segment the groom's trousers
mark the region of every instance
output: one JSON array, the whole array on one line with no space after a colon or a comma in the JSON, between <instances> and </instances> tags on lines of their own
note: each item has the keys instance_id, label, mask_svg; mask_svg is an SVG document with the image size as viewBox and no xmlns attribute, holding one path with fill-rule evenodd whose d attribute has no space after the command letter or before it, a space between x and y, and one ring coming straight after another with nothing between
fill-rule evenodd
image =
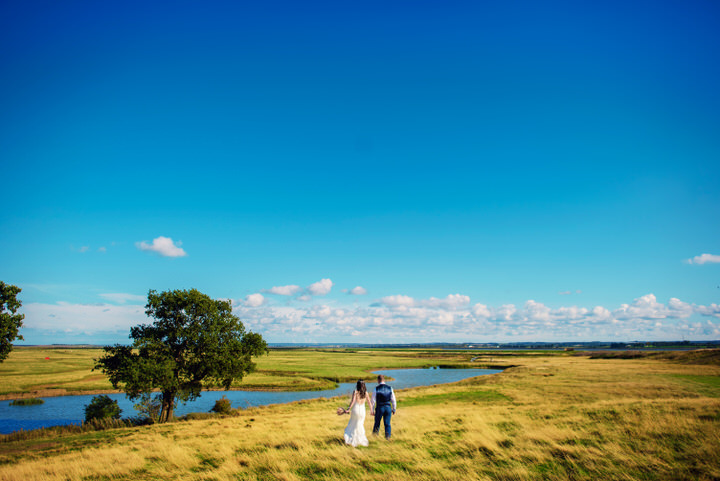
<instances>
[{"instance_id":1,"label":"groom's trousers","mask_svg":"<svg viewBox=\"0 0 720 481\"><path fill-rule=\"evenodd\" d=\"M382 419L384 424L385 438L388 439L391 437L391 428L392 406L389 404L382 405L376 406L374 423L373 430L373 434L378 434L381 420Z\"/></svg>"}]
</instances>

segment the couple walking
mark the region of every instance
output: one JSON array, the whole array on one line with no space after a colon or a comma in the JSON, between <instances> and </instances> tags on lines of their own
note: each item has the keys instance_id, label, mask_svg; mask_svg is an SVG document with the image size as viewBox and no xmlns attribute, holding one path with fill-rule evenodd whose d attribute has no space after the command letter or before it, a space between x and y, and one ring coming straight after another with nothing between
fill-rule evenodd
<instances>
[{"instance_id":1,"label":"couple walking","mask_svg":"<svg viewBox=\"0 0 720 481\"><path fill-rule=\"evenodd\" d=\"M365 402L369 403L371 412L374 418L373 434L378 434L381 420L384 424L385 439L391 439L391 418L396 410L396 400L393 388L384 383L384 375L378 375L377 381L378 383L372 396L367 393L365 382L361 380L357 381L356 389L352 394L349 407L344 412L350 411L351 416L344 433L345 443L355 447L359 445L368 446L368 440L365 433L364 423L365 417Z\"/></svg>"}]
</instances>

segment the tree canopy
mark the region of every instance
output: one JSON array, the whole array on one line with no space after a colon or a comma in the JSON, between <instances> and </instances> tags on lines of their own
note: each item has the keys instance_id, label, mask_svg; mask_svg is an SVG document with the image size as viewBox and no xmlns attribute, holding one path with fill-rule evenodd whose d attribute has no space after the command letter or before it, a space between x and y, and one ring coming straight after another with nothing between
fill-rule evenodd
<instances>
[{"instance_id":1,"label":"tree canopy","mask_svg":"<svg viewBox=\"0 0 720 481\"><path fill-rule=\"evenodd\" d=\"M261 335L246 331L238 317L233 315L230 301L214 300L195 289L161 292L149 291L146 314L156 320L151 324L143 324L131 328L130 338L134 341L131 346L116 345L104 347L105 355L96 361L95 369L102 369L116 389L121 386L131 400L150 396L153 390L160 390L162 406L159 422L166 421L172 417L175 404L178 400L184 402L197 398L204 387L221 386L228 390L232 383L254 370L255 366L250 357L268 353L267 345Z\"/></svg>"},{"instance_id":2,"label":"tree canopy","mask_svg":"<svg viewBox=\"0 0 720 481\"><path fill-rule=\"evenodd\" d=\"M21 288L0 281L0 363L6 358L12 349L12 342L17 339L23 340L22 336L18 334L19 329L22 325L24 314L17 314L17 311L22 305L21 301L17 299L17 295L21 292Z\"/></svg>"}]
</instances>

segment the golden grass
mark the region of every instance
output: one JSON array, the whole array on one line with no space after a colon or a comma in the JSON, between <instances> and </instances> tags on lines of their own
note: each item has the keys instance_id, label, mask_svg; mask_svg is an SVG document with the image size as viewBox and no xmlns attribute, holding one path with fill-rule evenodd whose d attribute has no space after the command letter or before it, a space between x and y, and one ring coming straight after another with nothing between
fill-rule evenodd
<instances>
[{"instance_id":1,"label":"golden grass","mask_svg":"<svg viewBox=\"0 0 720 481\"><path fill-rule=\"evenodd\" d=\"M343 444L341 435L348 418L333 413L346 399L324 399L250 409L235 416L22 441L0 442L0 480L112 479L117 480L175 479L180 480L298 480L321 479L416 480L435 479L460 480L631 480L720 479L720 389L715 381L720 375L720 366L683 364L649 359L589 359L578 355L518 358L522 365L496 375L480 377L452 384L398 391L398 413L393 419L393 441L372 437L368 448L354 449ZM372 420L368 417L365 428L370 432Z\"/></svg>"}]
</instances>

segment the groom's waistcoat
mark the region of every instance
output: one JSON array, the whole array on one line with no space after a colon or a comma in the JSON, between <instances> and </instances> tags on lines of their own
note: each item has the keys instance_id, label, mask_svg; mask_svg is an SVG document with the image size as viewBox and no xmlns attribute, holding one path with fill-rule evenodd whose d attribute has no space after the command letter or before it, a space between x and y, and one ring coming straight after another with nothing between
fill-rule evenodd
<instances>
[{"instance_id":1,"label":"groom's waistcoat","mask_svg":"<svg viewBox=\"0 0 720 481\"><path fill-rule=\"evenodd\" d=\"M392 388L385 384L381 384L376 387L376 405L388 405L392 403Z\"/></svg>"}]
</instances>

